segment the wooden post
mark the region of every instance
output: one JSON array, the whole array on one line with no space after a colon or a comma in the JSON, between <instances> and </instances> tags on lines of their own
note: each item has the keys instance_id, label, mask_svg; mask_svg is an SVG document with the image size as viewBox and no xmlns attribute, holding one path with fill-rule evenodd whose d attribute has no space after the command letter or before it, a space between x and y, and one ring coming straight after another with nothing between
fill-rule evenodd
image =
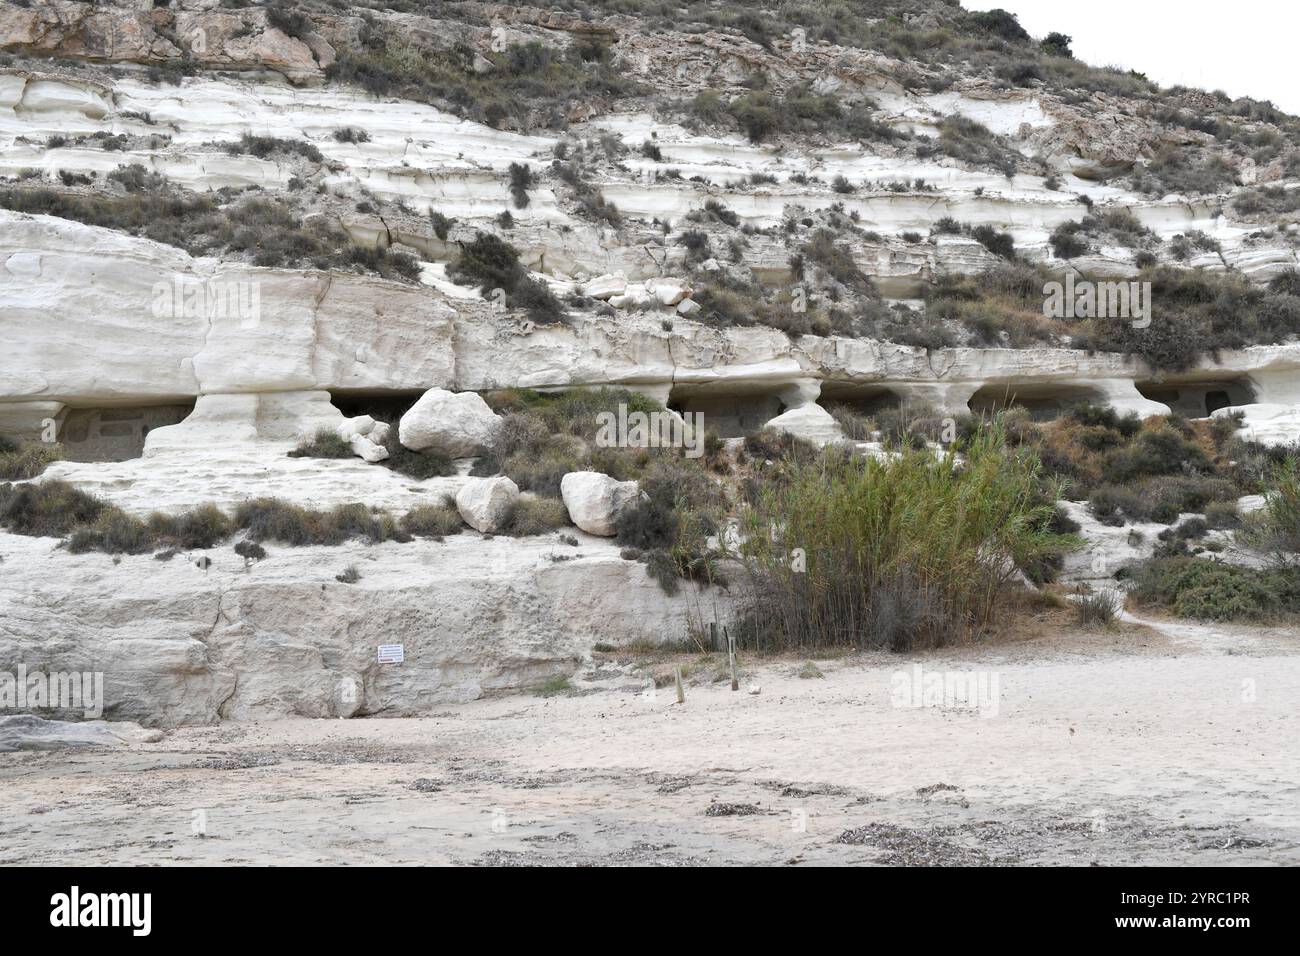
<instances>
[{"instance_id":1,"label":"wooden post","mask_svg":"<svg viewBox=\"0 0 1300 956\"><path fill-rule=\"evenodd\" d=\"M731 680L731 691L739 691L739 685L736 672L735 643L734 639L729 633L728 629L724 627L724 635L727 642Z\"/></svg>"},{"instance_id":2,"label":"wooden post","mask_svg":"<svg viewBox=\"0 0 1300 956\"><path fill-rule=\"evenodd\" d=\"M685 704L685 694L680 665L676 665L674 674L677 700L678 704Z\"/></svg>"}]
</instances>

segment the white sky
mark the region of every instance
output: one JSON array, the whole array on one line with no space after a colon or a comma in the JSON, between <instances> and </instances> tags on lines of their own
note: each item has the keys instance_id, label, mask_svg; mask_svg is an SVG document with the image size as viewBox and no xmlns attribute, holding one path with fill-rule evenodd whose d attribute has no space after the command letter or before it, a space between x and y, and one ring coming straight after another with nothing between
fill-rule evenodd
<instances>
[{"instance_id":1,"label":"white sky","mask_svg":"<svg viewBox=\"0 0 1300 956\"><path fill-rule=\"evenodd\" d=\"M1138 70L1163 87L1177 84L1268 100L1289 113L1300 114L1300 0L1091 0L1085 3L1067 3L1060 0L962 0L962 7L972 10L1004 9L1016 14L1022 26L1037 39L1055 31L1071 36L1075 57L1096 66L1115 66Z\"/></svg>"}]
</instances>

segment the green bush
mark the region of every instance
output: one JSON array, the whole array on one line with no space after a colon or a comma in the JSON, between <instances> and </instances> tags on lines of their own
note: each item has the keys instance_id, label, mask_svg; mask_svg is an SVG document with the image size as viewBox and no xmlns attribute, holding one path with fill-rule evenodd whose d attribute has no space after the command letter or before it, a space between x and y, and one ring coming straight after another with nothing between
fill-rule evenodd
<instances>
[{"instance_id":1,"label":"green bush","mask_svg":"<svg viewBox=\"0 0 1300 956\"><path fill-rule=\"evenodd\" d=\"M1145 475L1163 475L1183 471L1202 471L1210 464L1201 448L1169 426L1155 429L1144 430L1132 444L1108 453L1103 464L1104 471L1114 481L1123 483Z\"/></svg>"},{"instance_id":2,"label":"green bush","mask_svg":"<svg viewBox=\"0 0 1300 956\"><path fill-rule=\"evenodd\" d=\"M1070 48L1072 37L1055 31L1048 34L1040 43L1042 49L1047 55L1072 58L1073 54Z\"/></svg>"},{"instance_id":3,"label":"green bush","mask_svg":"<svg viewBox=\"0 0 1300 956\"><path fill-rule=\"evenodd\" d=\"M991 252L1005 259L1015 259L1014 239L1010 233L999 231L989 225L980 225L971 230L970 235Z\"/></svg>"},{"instance_id":4,"label":"green bush","mask_svg":"<svg viewBox=\"0 0 1300 956\"><path fill-rule=\"evenodd\" d=\"M519 261L518 252L513 245L492 234L479 232L471 242L462 244L459 257L448 269L448 275L457 283L476 286L485 296L500 288L505 294L507 304L512 308L525 309L532 320L540 324L554 323L563 317L563 307L546 286L530 276Z\"/></svg>"},{"instance_id":5,"label":"green bush","mask_svg":"<svg viewBox=\"0 0 1300 956\"><path fill-rule=\"evenodd\" d=\"M411 535L387 513L372 510L361 504L340 505L328 512L309 510L274 498L262 498L242 503L236 510L233 526L246 532L249 540L259 543L268 539L295 546L316 545L337 545L350 538L361 538L376 544L388 540L409 541Z\"/></svg>"},{"instance_id":6,"label":"green bush","mask_svg":"<svg viewBox=\"0 0 1300 956\"><path fill-rule=\"evenodd\" d=\"M80 526L93 524L108 507L105 502L75 488L65 481L55 480L38 483L18 485L0 484L0 525L16 534L36 536L64 537Z\"/></svg>"},{"instance_id":7,"label":"green bush","mask_svg":"<svg viewBox=\"0 0 1300 956\"><path fill-rule=\"evenodd\" d=\"M0 437L0 481L19 481L34 478L43 472L47 465L62 458L62 446L57 444L34 442L13 443Z\"/></svg>"},{"instance_id":8,"label":"green bush","mask_svg":"<svg viewBox=\"0 0 1300 956\"><path fill-rule=\"evenodd\" d=\"M144 521L112 507L107 507L92 525L75 529L68 539L68 548L71 553L82 553L90 551L100 551L110 554L139 554L153 549L155 540L148 525Z\"/></svg>"},{"instance_id":9,"label":"green bush","mask_svg":"<svg viewBox=\"0 0 1300 956\"><path fill-rule=\"evenodd\" d=\"M992 167L1009 178L1014 175L1018 164L1016 152L978 121L956 114L943 118L939 125L938 149L947 155L972 165ZM923 155L930 151L927 147L918 152Z\"/></svg>"},{"instance_id":10,"label":"green bush","mask_svg":"<svg viewBox=\"0 0 1300 956\"><path fill-rule=\"evenodd\" d=\"M967 18L975 27L1008 41L1016 42L1029 41L1030 36L1019 23L1016 15L1000 8L995 8L989 11L969 13Z\"/></svg>"},{"instance_id":11,"label":"green bush","mask_svg":"<svg viewBox=\"0 0 1300 956\"><path fill-rule=\"evenodd\" d=\"M626 549L636 552L665 592L671 595L677 592L679 578L717 584L725 583L715 562L716 556L708 546L708 537L717 533L725 511L726 499L721 489L703 469L691 467L677 460L659 460L652 465L640 482L641 498L617 517L615 540Z\"/></svg>"},{"instance_id":12,"label":"green bush","mask_svg":"<svg viewBox=\"0 0 1300 956\"><path fill-rule=\"evenodd\" d=\"M860 458L829 451L810 463L795 463L783 484L763 488L745 522L741 555L751 583L745 598L745 638L762 649L842 645L905 649L946 644L975 636L991 625L1001 588L1011 580L1016 567L1034 563L1067 543L1050 529L1054 507L1041 495L1038 458L1030 452L1009 448L1000 429L983 427L962 449L966 461L959 465L952 451L938 459L930 450L904 449L894 456Z\"/></svg>"},{"instance_id":13,"label":"green bush","mask_svg":"<svg viewBox=\"0 0 1300 956\"><path fill-rule=\"evenodd\" d=\"M239 541L234 545L233 549L236 554L249 560L261 560L267 557L267 550L259 544L249 541Z\"/></svg>"},{"instance_id":14,"label":"green bush","mask_svg":"<svg viewBox=\"0 0 1300 956\"><path fill-rule=\"evenodd\" d=\"M311 267L321 269L351 269L359 267L387 278L417 279L420 270L413 256L400 250L356 247L340 226L320 216L307 220L284 198L257 195L245 196L222 205L217 195L200 195L174 188L143 188L123 196L58 192L50 189L0 188L0 208L48 215L125 232L184 249L192 255L245 254L257 266Z\"/></svg>"},{"instance_id":15,"label":"green bush","mask_svg":"<svg viewBox=\"0 0 1300 956\"><path fill-rule=\"evenodd\" d=\"M1264 508L1248 516L1241 537L1252 546L1270 553L1278 563L1291 564L1300 561L1300 461L1293 457L1288 457L1273 467L1268 476Z\"/></svg>"},{"instance_id":16,"label":"green bush","mask_svg":"<svg viewBox=\"0 0 1300 956\"><path fill-rule=\"evenodd\" d=\"M392 421L384 444L389 456L380 462L382 466L410 478L419 481L434 477L443 477L455 473L455 467L452 461L444 455L434 450L419 452L408 449L400 443L398 424Z\"/></svg>"},{"instance_id":17,"label":"green bush","mask_svg":"<svg viewBox=\"0 0 1300 956\"><path fill-rule=\"evenodd\" d=\"M202 505L176 516L169 516L156 513L150 516L149 527L156 546L160 542L180 548L191 549L204 549L213 547L232 533L232 522L216 505Z\"/></svg>"},{"instance_id":18,"label":"green bush","mask_svg":"<svg viewBox=\"0 0 1300 956\"><path fill-rule=\"evenodd\" d=\"M1113 624L1122 608L1122 599L1118 593L1112 590L1104 590L1092 592L1081 595L1077 603L1079 622L1085 626L1102 626L1107 627Z\"/></svg>"},{"instance_id":19,"label":"green bush","mask_svg":"<svg viewBox=\"0 0 1300 956\"><path fill-rule=\"evenodd\" d=\"M231 528L230 520L215 506L204 505L175 517L155 513L146 520L135 517L62 481L49 481L38 484L0 485L0 526L16 534L68 538L68 549L73 553L100 551L111 554L137 554L163 546L192 549L211 547L229 535Z\"/></svg>"},{"instance_id":20,"label":"green bush","mask_svg":"<svg viewBox=\"0 0 1300 956\"><path fill-rule=\"evenodd\" d=\"M1208 503L1205 510L1205 518L1209 527L1218 530L1234 529L1241 526L1241 517L1238 505L1235 500L1221 500Z\"/></svg>"},{"instance_id":21,"label":"green bush","mask_svg":"<svg viewBox=\"0 0 1300 956\"><path fill-rule=\"evenodd\" d=\"M1228 564L1212 559L1177 556L1151 559L1131 571L1134 587L1130 594L1137 605L1162 607L1179 616L1205 620L1271 620L1300 613L1300 569L1284 568L1267 571Z\"/></svg>"},{"instance_id":22,"label":"green bush","mask_svg":"<svg viewBox=\"0 0 1300 956\"><path fill-rule=\"evenodd\" d=\"M1049 240L1054 255L1059 258L1073 258L1084 255L1090 251L1089 245L1080 235L1083 231L1081 222L1065 222L1057 226L1050 235Z\"/></svg>"},{"instance_id":23,"label":"green bush","mask_svg":"<svg viewBox=\"0 0 1300 956\"><path fill-rule=\"evenodd\" d=\"M515 207L521 209L526 208L529 204L528 190L537 184L534 175L530 167L525 164L512 162L507 170L510 181L510 189Z\"/></svg>"},{"instance_id":24,"label":"green bush","mask_svg":"<svg viewBox=\"0 0 1300 956\"><path fill-rule=\"evenodd\" d=\"M445 536L462 533L464 526L463 521L454 503L445 502L438 505L419 505L409 510L403 517L401 522L402 526L408 533L418 537L429 537L440 539Z\"/></svg>"},{"instance_id":25,"label":"green bush","mask_svg":"<svg viewBox=\"0 0 1300 956\"><path fill-rule=\"evenodd\" d=\"M836 244L834 235L829 229L819 229L801 249L801 254L806 261L816 263L834 280L860 293L873 298L879 298L879 292L873 280L862 271L846 248Z\"/></svg>"},{"instance_id":26,"label":"green bush","mask_svg":"<svg viewBox=\"0 0 1300 956\"><path fill-rule=\"evenodd\" d=\"M290 457L307 457L331 459L347 459L356 457L348 441L339 436L333 428L319 428L311 438L302 440L297 447L289 453Z\"/></svg>"},{"instance_id":27,"label":"green bush","mask_svg":"<svg viewBox=\"0 0 1300 956\"><path fill-rule=\"evenodd\" d=\"M435 235L439 240L446 241L449 235L451 226L455 223L454 219L450 218L439 212L431 210L429 214L430 222Z\"/></svg>"},{"instance_id":28,"label":"green bush","mask_svg":"<svg viewBox=\"0 0 1300 956\"><path fill-rule=\"evenodd\" d=\"M516 502L504 533L513 537L522 537L549 534L570 524L566 507L560 499L544 497L521 498Z\"/></svg>"},{"instance_id":29,"label":"green bush","mask_svg":"<svg viewBox=\"0 0 1300 956\"><path fill-rule=\"evenodd\" d=\"M309 141L282 138L271 136L261 136L244 133L239 141L228 143L224 148L230 155L249 154L264 159L274 155L300 156L314 163L323 163L324 157L320 150ZM341 141L365 141L354 138L346 138L346 131L336 131L335 138ZM339 133L344 133L344 138L340 138Z\"/></svg>"},{"instance_id":30,"label":"green bush","mask_svg":"<svg viewBox=\"0 0 1300 956\"><path fill-rule=\"evenodd\" d=\"M558 435L557 440L549 443L538 456L528 452L519 452L504 459L500 466L501 472L512 479L521 490L530 491L543 496L555 496L559 494L561 482L566 473L584 470L584 457L581 443Z\"/></svg>"},{"instance_id":31,"label":"green bush","mask_svg":"<svg viewBox=\"0 0 1300 956\"><path fill-rule=\"evenodd\" d=\"M344 127L334 131L331 136L336 142L351 144L356 144L365 143L370 141L370 136L368 132L362 128L352 127Z\"/></svg>"},{"instance_id":32,"label":"green bush","mask_svg":"<svg viewBox=\"0 0 1300 956\"><path fill-rule=\"evenodd\" d=\"M245 531L248 543L275 540L288 545L335 545L354 537L374 543L411 541L411 532L387 512L357 504L341 505L329 511L315 511L272 498L261 498L241 503L232 519L214 505L202 505L176 516L154 513L143 520L59 480L36 484L0 484L0 525L13 533L37 536L67 537L69 550L75 553L97 550L112 554L136 554L162 547L173 549L206 549L216 545L238 530Z\"/></svg>"},{"instance_id":33,"label":"green bush","mask_svg":"<svg viewBox=\"0 0 1300 956\"><path fill-rule=\"evenodd\" d=\"M495 128L566 125L569 104L588 97L615 98L639 93L642 88L619 68L603 38L589 36L576 40L564 51L536 41L513 45L502 51L480 51L464 41L442 46L442 38L425 36L371 20L363 21L355 44L337 45L338 56L325 72L329 80L357 85L376 95L395 96L426 102ZM481 73L474 68L481 56L491 61L492 69Z\"/></svg>"},{"instance_id":34,"label":"green bush","mask_svg":"<svg viewBox=\"0 0 1300 956\"><path fill-rule=\"evenodd\" d=\"M1107 484L1094 489L1089 498L1089 510L1100 523L1120 528L1126 521L1151 521L1151 510L1148 502L1136 490L1121 486Z\"/></svg>"},{"instance_id":35,"label":"green bush","mask_svg":"<svg viewBox=\"0 0 1300 956\"><path fill-rule=\"evenodd\" d=\"M246 531L249 539L257 543L267 540L275 540L287 545L298 546L341 543L347 537L324 523L323 515L274 498L259 498L239 504L235 512L234 523L236 528Z\"/></svg>"}]
</instances>

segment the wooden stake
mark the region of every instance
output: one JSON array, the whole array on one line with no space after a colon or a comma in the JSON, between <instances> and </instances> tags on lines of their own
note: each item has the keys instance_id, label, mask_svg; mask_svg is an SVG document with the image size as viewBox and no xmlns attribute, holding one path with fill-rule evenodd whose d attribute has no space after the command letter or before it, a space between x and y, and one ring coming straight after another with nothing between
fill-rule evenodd
<instances>
[{"instance_id":1,"label":"wooden stake","mask_svg":"<svg viewBox=\"0 0 1300 956\"><path fill-rule=\"evenodd\" d=\"M736 672L735 645L734 639L729 633L729 629L724 628L724 636L727 641L731 679L731 691L739 691L739 684Z\"/></svg>"},{"instance_id":2,"label":"wooden stake","mask_svg":"<svg viewBox=\"0 0 1300 956\"><path fill-rule=\"evenodd\" d=\"M680 665L675 666L675 683L677 699L678 704L685 704L685 694Z\"/></svg>"}]
</instances>

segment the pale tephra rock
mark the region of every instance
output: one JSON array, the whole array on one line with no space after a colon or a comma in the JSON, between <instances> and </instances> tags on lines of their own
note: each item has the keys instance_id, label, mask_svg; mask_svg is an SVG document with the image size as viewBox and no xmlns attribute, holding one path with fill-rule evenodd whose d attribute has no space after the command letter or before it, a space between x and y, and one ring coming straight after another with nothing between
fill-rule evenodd
<instances>
[{"instance_id":1,"label":"pale tephra rock","mask_svg":"<svg viewBox=\"0 0 1300 956\"><path fill-rule=\"evenodd\" d=\"M645 286L646 293L656 299L662 306L675 306L690 295L691 289L683 280L675 278L646 279Z\"/></svg>"},{"instance_id":2,"label":"pale tephra rock","mask_svg":"<svg viewBox=\"0 0 1300 956\"><path fill-rule=\"evenodd\" d=\"M157 730L146 730L136 723L129 721L111 722L103 720L73 721L53 720L27 714L0 716L0 753L29 750L49 750L70 748L117 747L132 743L157 742L163 735Z\"/></svg>"},{"instance_id":3,"label":"pale tephra rock","mask_svg":"<svg viewBox=\"0 0 1300 956\"><path fill-rule=\"evenodd\" d=\"M616 533L616 521L623 511L636 501L640 493L636 481L619 482L607 475L596 472L573 472L565 475L561 482L561 496L571 519L576 526L587 533L609 537Z\"/></svg>"},{"instance_id":4,"label":"pale tephra rock","mask_svg":"<svg viewBox=\"0 0 1300 956\"><path fill-rule=\"evenodd\" d=\"M846 440L842 430L832 415L815 402L788 410L768 421L765 427L777 429L820 446Z\"/></svg>"},{"instance_id":5,"label":"pale tephra rock","mask_svg":"<svg viewBox=\"0 0 1300 956\"><path fill-rule=\"evenodd\" d=\"M463 520L474 529L482 533L489 534L499 531L509 520L520 493L516 484L507 477L469 479L456 495L456 505Z\"/></svg>"},{"instance_id":6,"label":"pale tephra rock","mask_svg":"<svg viewBox=\"0 0 1300 956\"><path fill-rule=\"evenodd\" d=\"M1213 413L1214 417L1229 417L1235 414L1242 414L1241 430L1243 437L1266 446L1288 446L1300 441L1300 405L1262 403L1221 408Z\"/></svg>"},{"instance_id":7,"label":"pale tephra rock","mask_svg":"<svg viewBox=\"0 0 1300 956\"><path fill-rule=\"evenodd\" d=\"M389 455L385 443L389 436L391 427L388 423L377 421L367 414L347 419L336 427L337 435L347 441L357 455L368 462L374 463L387 459Z\"/></svg>"},{"instance_id":8,"label":"pale tephra rock","mask_svg":"<svg viewBox=\"0 0 1300 956\"><path fill-rule=\"evenodd\" d=\"M454 458L476 456L488 450L495 440L501 420L476 392L455 393L441 388L429 389L402 417L399 423L399 440L403 446L415 451L433 450Z\"/></svg>"},{"instance_id":9,"label":"pale tephra rock","mask_svg":"<svg viewBox=\"0 0 1300 956\"><path fill-rule=\"evenodd\" d=\"M591 298L607 300L614 296L623 294L627 286L627 276L621 271L613 273L596 277L583 284L582 288L585 295Z\"/></svg>"},{"instance_id":10,"label":"pale tephra rock","mask_svg":"<svg viewBox=\"0 0 1300 956\"><path fill-rule=\"evenodd\" d=\"M275 558L249 566L228 546L212 549L206 570L180 558L158 562L151 554L125 555L116 564L101 553L71 554L50 539L0 533L0 549L5 559L0 579L0 673L38 662L48 674L96 669L104 672L103 715L116 736L128 720L153 728L279 717L418 716L443 703L473 701L481 696L531 687L556 675L570 675L594 642L669 641L685 638L701 603L702 586L683 581L680 595L666 596L640 564L621 559L617 545L604 539L588 539L569 561L555 563L553 538L484 538L471 534L376 545L365 542L295 548L267 545ZM334 575L352 562L360 566L365 587L338 584ZM404 664L378 664L377 646L403 644ZM725 592L711 592L708 598L730 620L730 602ZM391 474L353 460L352 469ZM42 716L80 718L82 710ZM80 720L63 728L92 727Z\"/></svg>"}]
</instances>

